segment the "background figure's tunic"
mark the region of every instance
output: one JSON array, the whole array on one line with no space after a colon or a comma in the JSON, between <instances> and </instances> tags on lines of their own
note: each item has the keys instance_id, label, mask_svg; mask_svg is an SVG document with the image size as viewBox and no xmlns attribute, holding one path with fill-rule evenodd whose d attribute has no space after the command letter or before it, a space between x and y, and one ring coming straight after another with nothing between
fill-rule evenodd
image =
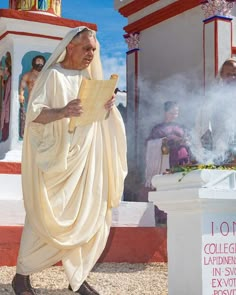
<instances>
[{"instance_id":1,"label":"background figure's tunic","mask_svg":"<svg viewBox=\"0 0 236 295\"><path fill-rule=\"evenodd\" d=\"M69 118L65 118L44 125L32 122L38 115L43 107L54 108L62 108L71 100L76 98L84 71L62 69L59 63L45 71L37 88L34 92L34 99L29 105L25 132L24 137L22 167L22 179L24 199L26 214L26 222L18 262L17 271L22 274L29 274L51 265L62 259L65 270L73 289L78 288L93 267L105 247L111 223L111 208L118 205L123 192L123 182L127 173L126 154L126 140L124 124L118 110L114 106L107 120L76 128L73 134L68 133Z\"/></svg>"},{"instance_id":2,"label":"background figure's tunic","mask_svg":"<svg viewBox=\"0 0 236 295\"><path fill-rule=\"evenodd\" d=\"M187 131L185 127L175 122L164 122L154 126L148 139L167 138L167 144L169 148L169 153L170 167L173 167L179 165L183 165L189 162L190 158L188 144L187 145L188 140L188 136Z\"/></svg>"}]
</instances>

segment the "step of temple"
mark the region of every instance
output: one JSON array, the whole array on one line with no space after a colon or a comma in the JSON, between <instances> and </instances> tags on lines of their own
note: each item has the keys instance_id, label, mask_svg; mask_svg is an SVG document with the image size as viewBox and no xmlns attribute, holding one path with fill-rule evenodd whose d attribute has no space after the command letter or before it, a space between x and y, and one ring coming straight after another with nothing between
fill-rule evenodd
<instances>
[{"instance_id":1,"label":"step of temple","mask_svg":"<svg viewBox=\"0 0 236 295\"><path fill-rule=\"evenodd\" d=\"M119 207L113 209L112 225L106 248L100 258L99 262L119 262L136 263L163 262L167 262L167 251L166 240L167 232L166 227L155 227L154 207L153 203L141 202L130 202L122 201ZM21 185L21 166L19 162L0 162L0 185L1 189L0 200L0 266L15 266L16 262L25 215Z\"/></svg>"}]
</instances>

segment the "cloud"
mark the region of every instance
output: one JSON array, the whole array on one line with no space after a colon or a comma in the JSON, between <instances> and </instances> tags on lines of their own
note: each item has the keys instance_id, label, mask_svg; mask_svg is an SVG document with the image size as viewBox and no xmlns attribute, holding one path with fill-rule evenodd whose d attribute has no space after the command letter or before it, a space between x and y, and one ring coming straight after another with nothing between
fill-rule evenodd
<instances>
[{"instance_id":1,"label":"cloud","mask_svg":"<svg viewBox=\"0 0 236 295\"><path fill-rule=\"evenodd\" d=\"M126 90L126 61L125 57L122 56L117 54L117 56L111 56L113 57L106 55L102 55L102 62L104 74L104 78L107 79L109 79L111 74L115 74L114 73L119 75L119 78L118 87L121 91Z\"/></svg>"}]
</instances>

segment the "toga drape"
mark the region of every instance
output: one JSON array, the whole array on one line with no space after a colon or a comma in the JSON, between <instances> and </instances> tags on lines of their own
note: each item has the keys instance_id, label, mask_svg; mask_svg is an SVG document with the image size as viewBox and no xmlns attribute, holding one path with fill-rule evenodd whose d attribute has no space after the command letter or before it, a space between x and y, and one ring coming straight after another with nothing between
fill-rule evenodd
<instances>
[{"instance_id":1,"label":"toga drape","mask_svg":"<svg viewBox=\"0 0 236 295\"><path fill-rule=\"evenodd\" d=\"M81 127L77 127L73 134L68 133L69 119L65 118L45 125L33 122L43 108L63 108L71 99L76 99L82 78L87 72L83 71L69 70L64 69L57 63L43 72L33 92L28 108L22 155L22 182L25 208L26 212L26 222L19 255L17 268L19 273L28 274L42 269L53 264L62 259L69 280L72 288L77 289L86 277L101 254L106 244L111 224L111 211L113 206L118 206L123 192L124 179L127 173L126 152L126 140L124 124L118 110L113 106L108 119Z\"/></svg>"}]
</instances>

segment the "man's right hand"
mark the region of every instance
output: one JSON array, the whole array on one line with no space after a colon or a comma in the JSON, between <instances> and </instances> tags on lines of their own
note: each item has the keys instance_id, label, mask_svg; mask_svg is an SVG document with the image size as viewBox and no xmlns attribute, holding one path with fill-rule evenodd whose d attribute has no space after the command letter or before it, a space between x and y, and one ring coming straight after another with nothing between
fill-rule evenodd
<instances>
[{"instance_id":1,"label":"man's right hand","mask_svg":"<svg viewBox=\"0 0 236 295\"><path fill-rule=\"evenodd\" d=\"M75 99L71 101L64 107L62 108L52 108L52 109L44 107L41 112L37 118L32 122L34 122L42 124L47 124L52 122L58 120L65 118L77 117L81 115L83 112L83 111L80 99Z\"/></svg>"},{"instance_id":2,"label":"man's right hand","mask_svg":"<svg viewBox=\"0 0 236 295\"><path fill-rule=\"evenodd\" d=\"M80 116L83 112L82 104L81 103L80 99L75 99L71 101L63 108L65 118L76 117Z\"/></svg>"}]
</instances>

